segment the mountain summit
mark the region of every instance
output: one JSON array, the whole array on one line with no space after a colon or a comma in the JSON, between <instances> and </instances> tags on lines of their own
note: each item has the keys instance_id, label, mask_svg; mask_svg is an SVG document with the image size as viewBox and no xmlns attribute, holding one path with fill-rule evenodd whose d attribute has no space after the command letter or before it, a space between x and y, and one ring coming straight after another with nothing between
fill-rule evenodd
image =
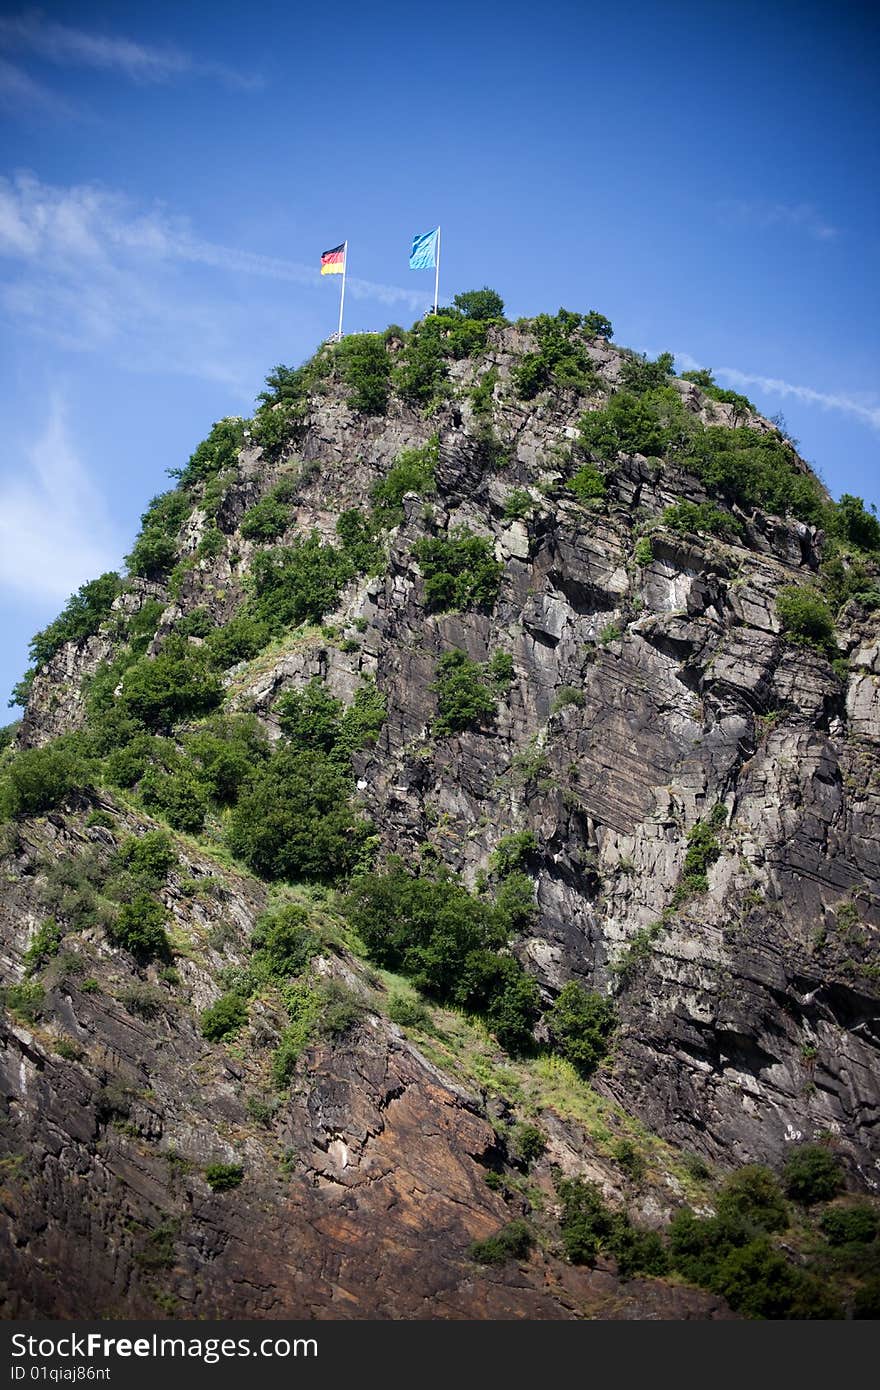
<instances>
[{"instance_id":1,"label":"mountain summit","mask_svg":"<svg viewBox=\"0 0 880 1390\"><path fill-rule=\"evenodd\" d=\"M415 325L325 344L305 366L273 370L253 418L221 420L147 510L123 575L86 584L32 646L34 665L17 689L25 717L7 733L0 774L3 1000L2 1312L13 1317L814 1317L878 1315L878 992L880 988L880 523L857 497L834 503L780 427L702 370L675 377L670 354L652 361L612 344L612 324L596 311L508 322L495 292L478 290Z\"/></svg>"}]
</instances>

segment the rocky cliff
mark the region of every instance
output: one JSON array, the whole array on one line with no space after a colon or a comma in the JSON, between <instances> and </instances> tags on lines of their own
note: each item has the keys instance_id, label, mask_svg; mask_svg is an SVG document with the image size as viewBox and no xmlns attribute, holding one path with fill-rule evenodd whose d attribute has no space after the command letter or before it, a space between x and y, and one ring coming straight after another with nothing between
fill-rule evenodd
<instances>
[{"instance_id":1,"label":"rocky cliff","mask_svg":"<svg viewBox=\"0 0 880 1390\"><path fill-rule=\"evenodd\" d=\"M5 1311L12 1315L635 1317L729 1316L724 1300L661 1268L625 1268L610 1239L586 1260L559 1236L559 1176L589 1179L641 1229L662 1230L683 1203L708 1214L723 1173L756 1162L779 1172L794 1149L817 1142L833 1154L848 1192L877 1188L880 874L880 670L872 531L847 526L780 431L741 400L638 360L578 324L484 324L468 351L441 351L430 401L412 388L417 332L373 339L364 360L385 396L367 401L354 347L324 349L317 371L284 375L217 465L196 453L164 513L174 553L158 563L138 556L93 630L58 645L35 675L10 768L37 749L69 748L90 770L52 804L10 803L0 907L7 1006L2 1051ZM518 846L517 880L528 879L529 905L515 917L508 948L538 985L532 1047L499 1047L497 1028L436 990L399 1007L410 985L351 928L344 895L353 875L261 873L228 832L236 801L201 789L202 824L174 809L166 784L204 709L150 722L133 677L178 642L212 661L223 716L248 715L277 748L291 738L290 694L319 691L351 710L365 688L381 699L381 721L351 749L351 791L367 868L401 860L423 874L451 871L479 903L501 892L504 846ZM250 990L246 1022L212 1038L204 1014L248 965L254 926L283 900L308 916L317 943L303 972L311 991L344 990L350 1012L337 1029L312 1026L281 1086L272 1060L297 1016L288 984ZM170 832L175 858L149 889L166 917L168 950L149 959L111 925L144 885L118 875L119 857L157 825ZM590 1077L553 1053L553 1002L570 981L614 1005L606 1058ZM328 550L350 557L320 611L268 618L267 598L289 600L283 550L311 537L317 572ZM512 1258L481 1263L472 1246L522 1221L532 1234ZM444 711L444 656L456 652L478 706ZM244 660L218 659L219 637L245 615L258 632ZM791 484L780 506L754 482L759 457ZM799 589L837 620L833 633L791 607ZM121 777L118 750L153 738L145 763ZM541 1133L533 1156L516 1152L523 1125ZM634 438L620 402L648 414ZM211 1164L239 1171L213 1185L205 1179ZM800 1226L789 1257L806 1260ZM120 710L132 727L107 735Z\"/></svg>"}]
</instances>

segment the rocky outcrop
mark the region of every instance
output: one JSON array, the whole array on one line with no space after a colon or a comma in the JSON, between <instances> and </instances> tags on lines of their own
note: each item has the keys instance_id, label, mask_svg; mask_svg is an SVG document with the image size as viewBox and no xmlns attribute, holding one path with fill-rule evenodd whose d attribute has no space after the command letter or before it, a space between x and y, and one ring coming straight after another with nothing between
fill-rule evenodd
<instances>
[{"instance_id":1,"label":"rocky outcrop","mask_svg":"<svg viewBox=\"0 0 880 1390\"><path fill-rule=\"evenodd\" d=\"M521 403L506 389L512 365L535 341L511 327L494 332L485 358L453 364L459 395L428 421L395 401L382 419L354 415L334 390L316 399L282 468L300 478L290 529L332 537L340 510L368 507L371 489L399 453L440 433L436 496L406 499L383 575L350 584L337 614L227 675L228 706L255 710L275 737L277 696L319 675L345 701L371 675L388 703L378 745L356 757L358 795L388 851L413 859L427 847L474 884L502 835L530 829L539 846L529 865L538 913L515 947L549 998L570 978L616 996L620 1022L612 1059L595 1084L657 1134L720 1165L781 1160L792 1141L829 1135L856 1187L879 1183L880 667L876 622L856 608L839 644L850 660L846 684L823 654L785 639L774 604L780 587L814 577L824 537L804 524L733 508L742 533L736 543L672 532L659 522L668 505L708 500L697 479L652 458L619 457L601 503L580 505L564 485L561 468L585 404L572 390ZM248 1118L246 1090L260 1086L278 1021L267 1015L240 1060L203 1042L192 1012L217 996L216 971L242 951L264 891L193 855L188 872L222 881L222 901L171 893L187 997L144 1023L118 1003L122 967L98 934L86 941L99 992L62 970L52 987L52 1017L81 1055L59 1060L47 1028L7 1027L1 1080L8 1100L5 1263L16 1279L3 1311L20 1315L155 1311L157 1279L184 1315L464 1317L713 1316L722 1310L705 1296L642 1280L621 1285L610 1267L578 1272L549 1254L487 1273L468 1260L469 1243L496 1230L512 1211L483 1181L496 1144L489 1093L473 1093L439 1070L375 1010L345 1045L312 1049L269 1131ZM162 620L201 605L225 621L245 591L253 546L236 531L244 512L280 475L249 446L217 514L225 549L190 569ZM504 571L492 610L428 613L414 541L464 526L489 539ZM436 662L453 646L480 662L507 651L515 674L492 722L453 737L434 738ZM7 977L20 980L27 938L38 923L39 854L72 851L82 822L53 816L15 851L2 895ZM115 648L111 626L77 648L64 648L36 681L21 740L36 745L82 722L81 684ZM690 830L720 805L708 889L679 893ZM576 1172L597 1164L610 1191L619 1177L605 1159L548 1106L546 1128L562 1127L554 1159ZM199 1172L207 1160L244 1155L248 1176L236 1192L212 1195ZM733 409L677 382L686 407L707 422L730 422ZM474 416L469 390L488 367L498 373L491 422ZM614 383L621 357L601 341L589 348L601 378ZM343 954L324 963L370 995L361 968ZM653 519L652 556L636 555L639 528ZM222 951L210 946L213 927L234 924ZM679 1195L667 1184L655 1207L667 1215ZM511 518L507 503L515 488L531 500ZM537 1174L552 1202L549 1158ZM157 1242L168 1258L155 1275Z\"/></svg>"}]
</instances>

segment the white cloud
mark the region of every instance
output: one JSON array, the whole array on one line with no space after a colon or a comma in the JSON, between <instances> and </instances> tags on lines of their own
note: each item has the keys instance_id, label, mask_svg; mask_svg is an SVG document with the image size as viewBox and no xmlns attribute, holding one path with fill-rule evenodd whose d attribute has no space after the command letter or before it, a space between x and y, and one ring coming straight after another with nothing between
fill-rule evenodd
<instances>
[{"instance_id":1,"label":"white cloud","mask_svg":"<svg viewBox=\"0 0 880 1390\"><path fill-rule=\"evenodd\" d=\"M769 394L796 399L806 404L844 413L880 431L880 407L858 399L855 395L846 392L826 393L813 388L788 382L782 379L746 373L734 368L723 367L716 369L716 374L735 387L757 387Z\"/></svg>"},{"instance_id":2,"label":"white cloud","mask_svg":"<svg viewBox=\"0 0 880 1390\"><path fill-rule=\"evenodd\" d=\"M322 280L316 267L210 242L196 235L188 221L159 206L144 210L116 191L92 185L54 187L25 172L10 180L0 176L0 312L23 328L68 350L111 352L118 363L137 371L175 372L225 383L244 401L251 400L254 382L265 367L259 345L266 335L277 338L281 312L280 298L243 293L242 277L294 283L316 291L332 322L336 297ZM405 289L353 278L347 283L353 299L389 305L401 304L418 313L425 305L425 290ZM223 278L192 275L194 264L220 273Z\"/></svg>"},{"instance_id":3,"label":"white cloud","mask_svg":"<svg viewBox=\"0 0 880 1390\"><path fill-rule=\"evenodd\" d=\"M0 17L0 46L33 54L40 59L65 67L78 66L119 73L137 83L165 83L183 76L210 77L230 87L244 90L259 90L265 83L260 76L210 61L198 61L172 45L160 47L144 44L128 38L90 32L52 21L38 11L28 11L16 16Z\"/></svg>"},{"instance_id":4,"label":"white cloud","mask_svg":"<svg viewBox=\"0 0 880 1390\"><path fill-rule=\"evenodd\" d=\"M63 404L58 396L51 402L48 419L40 437L23 451L13 474L0 481L0 587L35 601L63 601L85 581L120 564L121 547L100 494L79 459L68 433Z\"/></svg>"},{"instance_id":5,"label":"white cloud","mask_svg":"<svg viewBox=\"0 0 880 1390\"><path fill-rule=\"evenodd\" d=\"M805 404L843 413L875 429L880 430L880 406L873 403L874 399L851 392L823 392L810 387L792 383L780 378L747 373L731 366L712 369L714 377L720 378L731 386L745 389L755 387L768 394L797 400ZM687 352L675 352L675 358L677 370L697 370L703 365Z\"/></svg>"},{"instance_id":6,"label":"white cloud","mask_svg":"<svg viewBox=\"0 0 880 1390\"><path fill-rule=\"evenodd\" d=\"M725 200L717 203L717 211L724 222L759 228L782 226L801 232L816 240L825 241L834 239L839 233L839 229L830 223L815 205L809 202L790 204L769 201Z\"/></svg>"}]
</instances>

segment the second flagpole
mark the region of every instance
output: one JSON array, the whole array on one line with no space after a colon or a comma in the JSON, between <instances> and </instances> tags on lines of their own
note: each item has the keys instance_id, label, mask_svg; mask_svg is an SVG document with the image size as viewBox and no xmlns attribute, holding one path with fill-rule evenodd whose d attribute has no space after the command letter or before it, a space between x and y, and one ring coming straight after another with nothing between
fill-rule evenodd
<instances>
[{"instance_id":1,"label":"second flagpole","mask_svg":"<svg viewBox=\"0 0 880 1390\"><path fill-rule=\"evenodd\" d=\"M343 275L341 287L338 334L337 337L338 341L342 341L343 318L345 291L347 271L347 266L348 244L347 239L344 244L343 267Z\"/></svg>"},{"instance_id":2,"label":"second flagpole","mask_svg":"<svg viewBox=\"0 0 880 1390\"><path fill-rule=\"evenodd\" d=\"M437 232L436 255L435 289L434 314L436 315L438 311L439 283L440 255L441 229L438 225Z\"/></svg>"}]
</instances>

